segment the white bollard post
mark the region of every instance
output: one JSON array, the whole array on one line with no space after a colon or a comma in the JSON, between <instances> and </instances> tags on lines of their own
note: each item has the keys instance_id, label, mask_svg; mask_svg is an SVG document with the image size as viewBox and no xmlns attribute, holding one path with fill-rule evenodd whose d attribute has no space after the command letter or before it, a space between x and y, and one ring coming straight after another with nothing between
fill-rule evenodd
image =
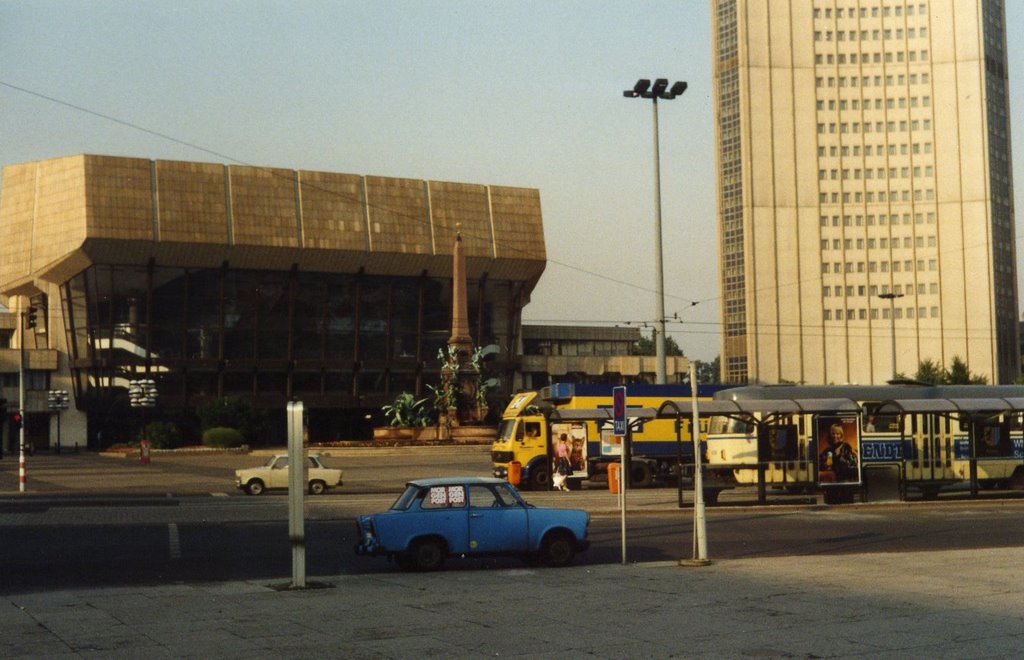
<instances>
[{"instance_id":1,"label":"white bollard post","mask_svg":"<svg viewBox=\"0 0 1024 660\"><path fill-rule=\"evenodd\" d=\"M287 404L289 481L288 495L289 507L289 537L292 548L292 588L306 588L304 517L304 496L306 488L306 471L303 447L303 402L294 401Z\"/></svg>"}]
</instances>

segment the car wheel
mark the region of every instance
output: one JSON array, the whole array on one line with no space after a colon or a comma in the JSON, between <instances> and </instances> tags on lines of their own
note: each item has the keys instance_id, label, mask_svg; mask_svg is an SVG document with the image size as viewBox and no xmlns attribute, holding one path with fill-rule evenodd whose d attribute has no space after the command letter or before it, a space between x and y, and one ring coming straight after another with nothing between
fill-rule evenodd
<instances>
[{"instance_id":1,"label":"car wheel","mask_svg":"<svg viewBox=\"0 0 1024 660\"><path fill-rule=\"evenodd\" d=\"M247 494L255 496L261 495L265 489L263 482L257 479L253 479L246 486L246 490Z\"/></svg>"},{"instance_id":2,"label":"car wheel","mask_svg":"<svg viewBox=\"0 0 1024 660\"><path fill-rule=\"evenodd\" d=\"M537 490L547 490L551 484L551 479L549 470L547 466L543 464L539 464L531 470L530 474L529 483L532 489Z\"/></svg>"},{"instance_id":3,"label":"car wheel","mask_svg":"<svg viewBox=\"0 0 1024 660\"><path fill-rule=\"evenodd\" d=\"M443 565L445 558L445 550L442 542L435 539L424 539L414 543L410 551L409 556L412 564L417 570L424 571L433 571L438 569Z\"/></svg>"},{"instance_id":4,"label":"car wheel","mask_svg":"<svg viewBox=\"0 0 1024 660\"><path fill-rule=\"evenodd\" d=\"M557 530L548 534L543 541L540 552L541 559L544 564L551 567L560 567L568 565L573 559L575 555L575 540L571 534L563 530Z\"/></svg>"},{"instance_id":5,"label":"car wheel","mask_svg":"<svg viewBox=\"0 0 1024 660\"><path fill-rule=\"evenodd\" d=\"M314 480L309 483L309 493L313 495L320 495L325 493L327 489L325 482L318 480Z\"/></svg>"}]
</instances>

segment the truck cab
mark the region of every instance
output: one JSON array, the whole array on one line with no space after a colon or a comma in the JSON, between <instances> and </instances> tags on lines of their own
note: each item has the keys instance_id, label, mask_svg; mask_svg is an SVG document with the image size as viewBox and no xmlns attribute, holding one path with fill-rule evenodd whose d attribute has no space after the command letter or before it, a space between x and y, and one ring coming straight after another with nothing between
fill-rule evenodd
<instances>
[{"instance_id":1,"label":"truck cab","mask_svg":"<svg viewBox=\"0 0 1024 660\"><path fill-rule=\"evenodd\" d=\"M541 399L538 392L525 392L515 395L504 411L497 438L492 445L493 476L509 480L511 463L517 463L520 472L519 483L534 489L546 490L551 485L551 467L549 459L550 436L545 411L550 411L551 405Z\"/></svg>"}]
</instances>

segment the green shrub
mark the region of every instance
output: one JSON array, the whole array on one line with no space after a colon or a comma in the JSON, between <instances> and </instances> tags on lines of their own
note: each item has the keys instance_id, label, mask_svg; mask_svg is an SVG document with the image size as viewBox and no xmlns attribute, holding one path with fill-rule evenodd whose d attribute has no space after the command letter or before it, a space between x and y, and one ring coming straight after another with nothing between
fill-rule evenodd
<instances>
[{"instance_id":1,"label":"green shrub","mask_svg":"<svg viewBox=\"0 0 1024 660\"><path fill-rule=\"evenodd\" d=\"M244 441L244 436L236 429L225 427L216 427L205 430L202 437L203 445L222 448L232 448L241 446Z\"/></svg>"},{"instance_id":2,"label":"green shrub","mask_svg":"<svg viewBox=\"0 0 1024 660\"><path fill-rule=\"evenodd\" d=\"M426 399L417 400L411 393L402 393L395 400L393 404L383 406L382 410L390 426L397 427L420 427L428 425L431 421L429 412L425 407Z\"/></svg>"},{"instance_id":3,"label":"green shrub","mask_svg":"<svg viewBox=\"0 0 1024 660\"><path fill-rule=\"evenodd\" d=\"M236 429L248 438L255 436L259 428L265 425L264 416L261 411L255 409L249 401L234 397L227 397L212 402L196 410L202 430L224 427Z\"/></svg>"},{"instance_id":4,"label":"green shrub","mask_svg":"<svg viewBox=\"0 0 1024 660\"><path fill-rule=\"evenodd\" d=\"M152 448L159 449L172 449L181 446L182 442L182 435L179 429L175 425L168 423L159 421L155 421L147 424L140 432L140 439L146 439L150 441Z\"/></svg>"}]
</instances>

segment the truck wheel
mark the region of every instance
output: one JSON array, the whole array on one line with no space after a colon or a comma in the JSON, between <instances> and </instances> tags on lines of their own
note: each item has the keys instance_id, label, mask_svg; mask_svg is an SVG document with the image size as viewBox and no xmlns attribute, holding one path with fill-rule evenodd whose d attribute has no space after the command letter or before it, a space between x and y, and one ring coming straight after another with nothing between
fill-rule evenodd
<instances>
[{"instance_id":1,"label":"truck wheel","mask_svg":"<svg viewBox=\"0 0 1024 660\"><path fill-rule=\"evenodd\" d=\"M575 556L575 544L573 536L564 530L557 530L548 534L542 543L540 554L541 561L548 567L562 567L568 565Z\"/></svg>"},{"instance_id":2,"label":"truck wheel","mask_svg":"<svg viewBox=\"0 0 1024 660\"><path fill-rule=\"evenodd\" d=\"M314 480L309 483L309 493L313 495L320 495L325 493L327 489L324 481L318 480Z\"/></svg>"},{"instance_id":3,"label":"truck wheel","mask_svg":"<svg viewBox=\"0 0 1024 660\"><path fill-rule=\"evenodd\" d=\"M246 490L247 494L255 496L261 495L265 489L263 482L257 479L252 479L246 486Z\"/></svg>"},{"instance_id":4,"label":"truck wheel","mask_svg":"<svg viewBox=\"0 0 1024 660\"><path fill-rule=\"evenodd\" d=\"M646 462L635 462L630 465L631 486L639 488L643 488L651 486L653 481L653 473L650 464Z\"/></svg>"},{"instance_id":5,"label":"truck wheel","mask_svg":"<svg viewBox=\"0 0 1024 660\"><path fill-rule=\"evenodd\" d=\"M547 466L541 463L530 470L529 484L532 490L549 490L551 483L551 479L550 472Z\"/></svg>"},{"instance_id":6,"label":"truck wheel","mask_svg":"<svg viewBox=\"0 0 1024 660\"><path fill-rule=\"evenodd\" d=\"M417 570L424 571L434 571L438 569L443 565L445 558L445 550L442 542L435 539L424 539L414 543L410 552L410 559L412 564Z\"/></svg>"}]
</instances>

